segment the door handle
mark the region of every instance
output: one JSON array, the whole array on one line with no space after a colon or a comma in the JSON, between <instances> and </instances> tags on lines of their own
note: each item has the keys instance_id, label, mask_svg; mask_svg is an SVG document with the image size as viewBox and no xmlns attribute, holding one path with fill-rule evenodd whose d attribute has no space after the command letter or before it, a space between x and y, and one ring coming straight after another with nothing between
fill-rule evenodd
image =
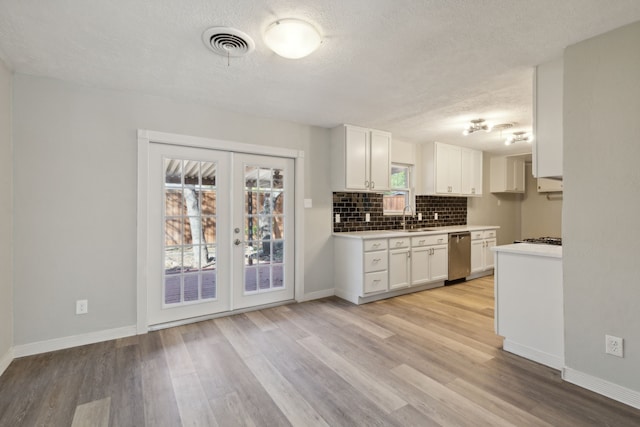
<instances>
[{"instance_id":1,"label":"door handle","mask_svg":"<svg viewBox=\"0 0 640 427\"><path fill-rule=\"evenodd\" d=\"M237 247L238 246L242 244L242 241L239 239L235 239L234 243Z\"/></svg>"}]
</instances>

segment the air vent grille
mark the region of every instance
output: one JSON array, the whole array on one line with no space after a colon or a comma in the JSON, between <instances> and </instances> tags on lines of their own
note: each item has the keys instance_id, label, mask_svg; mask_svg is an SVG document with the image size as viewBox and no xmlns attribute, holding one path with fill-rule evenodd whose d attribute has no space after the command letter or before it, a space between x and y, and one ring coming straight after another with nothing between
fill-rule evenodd
<instances>
[{"instance_id":1,"label":"air vent grille","mask_svg":"<svg viewBox=\"0 0 640 427\"><path fill-rule=\"evenodd\" d=\"M255 44L251 38L243 32L233 28L225 27L212 27L205 31L202 36L204 44L211 50L217 54L224 56L239 57L243 56L254 50Z\"/></svg>"}]
</instances>

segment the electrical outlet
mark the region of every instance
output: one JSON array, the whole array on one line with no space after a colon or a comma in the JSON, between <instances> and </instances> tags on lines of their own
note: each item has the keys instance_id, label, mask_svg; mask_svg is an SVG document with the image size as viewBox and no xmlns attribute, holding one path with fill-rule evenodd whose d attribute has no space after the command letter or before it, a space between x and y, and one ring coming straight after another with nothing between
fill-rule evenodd
<instances>
[{"instance_id":1,"label":"electrical outlet","mask_svg":"<svg viewBox=\"0 0 640 427\"><path fill-rule=\"evenodd\" d=\"M606 346L605 347L605 353L613 355L619 357L623 357L623 338L607 335L605 337Z\"/></svg>"},{"instance_id":2,"label":"electrical outlet","mask_svg":"<svg viewBox=\"0 0 640 427\"><path fill-rule=\"evenodd\" d=\"M421 221L422 221L422 213L418 213L418 220Z\"/></svg>"},{"instance_id":3,"label":"electrical outlet","mask_svg":"<svg viewBox=\"0 0 640 427\"><path fill-rule=\"evenodd\" d=\"M83 314L87 314L88 312L88 300L77 300L76 303L76 314L78 315Z\"/></svg>"},{"instance_id":4,"label":"electrical outlet","mask_svg":"<svg viewBox=\"0 0 640 427\"><path fill-rule=\"evenodd\" d=\"M370 222L370 213L366 213L365 216L365 222Z\"/></svg>"},{"instance_id":5,"label":"electrical outlet","mask_svg":"<svg viewBox=\"0 0 640 427\"><path fill-rule=\"evenodd\" d=\"M436 213L438 212L434 213L434 220L438 220L438 213Z\"/></svg>"},{"instance_id":6,"label":"electrical outlet","mask_svg":"<svg viewBox=\"0 0 640 427\"><path fill-rule=\"evenodd\" d=\"M340 214L335 214L335 221L336 223L340 223Z\"/></svg>"}]
</instances>

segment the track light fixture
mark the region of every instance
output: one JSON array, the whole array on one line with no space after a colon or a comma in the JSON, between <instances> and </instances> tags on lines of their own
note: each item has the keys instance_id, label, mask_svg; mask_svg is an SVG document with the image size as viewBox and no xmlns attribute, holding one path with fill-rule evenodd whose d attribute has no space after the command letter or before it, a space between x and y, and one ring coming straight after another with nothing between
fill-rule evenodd
<instances>
[{"instance_id":1,"label":"track light fixture","mask_svg":"<svg viewBox=\"0 0 640 427\"><path fill-rule=\"evenodd\" d=\"M505 144L506 145L510 145L517 142L524 142L531 143L533 139L533 136L523 131L517 131L519 132L514 132L512 136L506 139Z\"/></svg>"},{"instance_id":2,"label":"track light fixture","mask_svg":"<svg viewBox=\"0 0 640 427\"><path fill-rule=\"evenodd\" d=\"M463 132L463 135L468 135L478 131L491 132L492 126L483 119L475 119L470 121L470 122Z\"/></svg>"}]
</instances>

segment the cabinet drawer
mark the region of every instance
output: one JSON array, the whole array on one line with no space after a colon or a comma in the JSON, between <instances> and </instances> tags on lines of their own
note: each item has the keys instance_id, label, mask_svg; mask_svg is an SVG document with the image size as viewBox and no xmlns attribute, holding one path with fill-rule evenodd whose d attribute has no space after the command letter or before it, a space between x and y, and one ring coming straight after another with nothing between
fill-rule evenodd
<instances>
[{"instance_id":1,"label":"cabinet drawer","mask_svg":"<svg viewBox=\"0 0 640 427\"><path fill-rule=\"evenodd\" d=\"M441 235L430 235L418 236L412 237L411 241L412 247L416 247L433 245L442 244L448 244L448 235L443 234Z\"/></svg>"},{"instance_id":2,"label":"cabinet drawer","mask_svg":"<svg viewBox=\"0 0 640 427\"><path fill-rule=\"evenodd\" d=\"M484 232L484 237L485 239L492 238L496 238L496 230L487 230L485 231Z\"/></svg>"},{"instance_id":3,"label":"cabinet drawer","mask_svg":"<svg viewBox=\"0 0 640 427\"><path fill-rule=\"evenodd\" d=\"M389 248L391 249L395 249L400 248L409 247L411 240L409 237L405 237L401 238L395 238L389 239Z\"/></svg>"},{"instance_id":4,"label":"cabinet drawer","mask_svg":"<svg viewBox=\"0 0 640 427\"><path fill-rule=\"evenodd\" d=\"M388 262L387 255L387 251L378 251L374 252L369 252L364 254L364 269L365 273L384 270L387 270Z\"/></svg>"},{"instance_id":5,"label":"cabinet drawer","mask_svg":"<svg viewBox=\"0 0 640 427\"><path fill-rule=\"evenodd\" d=\"M479 240L484 238L484 234L485 232L481 230L482 231L475 231L471 232L471 240Z\"/></svg>"},{"instance_id":6,"label":"cabinet drawer","mask_svg":"<svg viewBox=\"0 0 640 427\"><path fill-rule=\"evenodd\" d=\"M365 240L364 243L364 250L365 252L372 251L387 249L387 240L385 239L377 239L375 240Z\"/></svg>"},{"instance_id":7,"label":"cabinet drawer","mask_svg":"<svg viewBox=\"0 0 640 427\"><path fill-rule=\"evenodd\" d=\"M386 291L388 287L388 278L387 271L368 273L364 275L364 294L368 293Z\"/></svg>"}]
</instances>

